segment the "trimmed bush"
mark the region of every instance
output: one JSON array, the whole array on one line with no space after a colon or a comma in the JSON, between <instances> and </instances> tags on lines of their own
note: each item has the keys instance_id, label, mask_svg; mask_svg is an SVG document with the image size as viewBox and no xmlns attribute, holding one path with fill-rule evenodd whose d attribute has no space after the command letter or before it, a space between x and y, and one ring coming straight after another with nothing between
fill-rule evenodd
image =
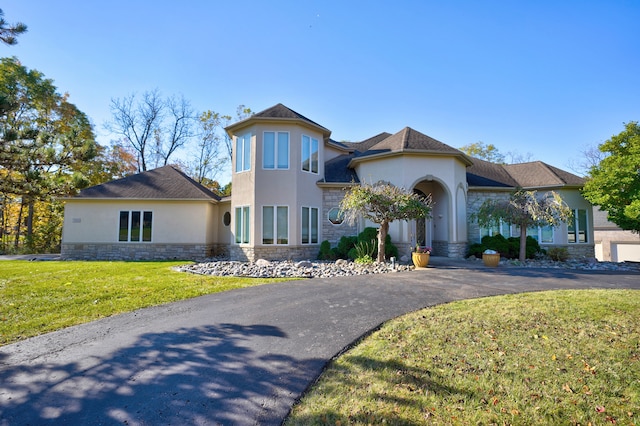
<instances>
[{"instance_id":1,"label":"trimmed bush","mask_svg":"<svg viewBox=\"0 0 640 426\"><path fill-rule=\"evenodd\" d=\"M548 256L553 260L555 261L564 262L569 259L569 253L567 248L565 247L552 247L547 250L547 252Z\"/></svg>"},{"instance_id":2,"label":"trimmed bush","mask_svg":"<svg viewBox=\"0 0 640 426\"><path fill-rule=\"evenodd\" d=\"M488 249L494 250L500 253L501 257L512 259L516 259L519 257L520 237L514 237L506 238L499 234L492 236L487 236L483 237L480 244L472 244L469 248L467 256L471 256L482 257L482 253ZM537 254L542 253L542 251L537 241L532 236L527 236L526 243L526 258L530 259L535 258Z\"/></svg>"}]
</instances>

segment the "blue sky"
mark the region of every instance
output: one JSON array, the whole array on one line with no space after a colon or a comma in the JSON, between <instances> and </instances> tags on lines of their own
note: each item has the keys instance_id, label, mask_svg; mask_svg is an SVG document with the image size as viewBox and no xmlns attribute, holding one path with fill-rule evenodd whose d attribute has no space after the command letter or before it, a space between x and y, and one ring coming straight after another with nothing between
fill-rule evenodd
<instances>
[{"instance_id":1,"label":"blue sky","mask_svg":"<svg viewBox=\"0 0 640 426\"><path fill-rule=\"evenodd\" d=\"M25 22L29 28L16 46L0 46L2 56L17 56L25 66L42 72L92 119L101 144L108 144L111 138L102 126L110 117L109 100L157 88L165 95L184 95L196 110L210 110L233 115L238 104L245 104L257 112L280 102L332 130L333 139L359 141L384 131L394 133L409 126L456 148L477 141L496 145L501 152L533 153L533 158L566 169L570 158L578 157L583 147L600 143L623 130L623 123L640 119L640 2L636 1L332 1L225 1L187 0L179 2L137 0L100 2L68 0L4 0L1 7L8 22Z\"/></svg>"}]
</instances>

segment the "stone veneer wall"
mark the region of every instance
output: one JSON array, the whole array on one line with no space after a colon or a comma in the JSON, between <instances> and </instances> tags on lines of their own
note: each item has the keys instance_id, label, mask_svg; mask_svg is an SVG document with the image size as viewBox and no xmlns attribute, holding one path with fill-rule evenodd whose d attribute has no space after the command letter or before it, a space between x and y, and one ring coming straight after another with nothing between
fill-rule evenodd
<instances>
[{"instance_id":1,"label":"stone veneer wall","mask_svg":"<svg viewBox=\"0 0 640 426\"><path fill-rule=\"evenodd\" d=\"M299 246L268 246L248 247L233 245L230 248L230 259L237 261L246 261L253 262L259 259L274 260L290 260L294 261L301 260L312 260L317 259L319 251L319 245Z\"/></svg>"},{"instance_id":2,"label":"stone veneer wall","mask_svg":"<svg viewBox=\"0 0 640 426\"><path fill-rule=\"evenodd\" d=\"M61 249L61 257L65 259L86 260L164 260L169 259L192 260L203 260L213 255L218 250L224 250L224 246L220 246L201 244L153 244L131 243L78 243L74 244L62 244Z\"/></svg>"},{"instance_id":3,"label":"stone veneer wall","mask_svg":"<svg viewBox=\"0 0 640 426\"><path fill-rule=\"evenodd\" d=\"M322 234L321 238L330 242L332 247L336 246L342 236L347 236L358 235L358 231L357 224L349 225L344 222L339 225L332 224L328 219L328 212L333 208L338 208L341 200L343 199L346 192L346 189L330 188L323 188L323 200L321 222Z\"/></svg>"},{"instance_id":4,"label":"stone veneer wall","mask_svg":"<svg viewBox=\"0 0 640 426\"><path fill-rule=\"evenodd\" d=\"M470 245L479 242L480 229L476 221L471 220L471 215L477 211L484 201L488 199L501 200L505 200L509 198L510 192L469 191L467 201L467 212L468 232L467 236ZM546 249L553 247L567 247L570 258L595 258L595 251L594 244L586 243L588 244L541 244L541 248ZM465 253L466 255L466 246Z\"/></svg>"}]
</instances>

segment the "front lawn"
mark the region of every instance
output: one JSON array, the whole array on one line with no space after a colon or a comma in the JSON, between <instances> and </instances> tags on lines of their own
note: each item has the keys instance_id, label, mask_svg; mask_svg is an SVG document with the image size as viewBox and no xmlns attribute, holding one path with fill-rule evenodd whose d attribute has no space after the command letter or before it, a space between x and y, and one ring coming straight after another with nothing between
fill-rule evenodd
<instances>
[{"instance_id":1,"label":"front lawn","mask_svg":"<svg viewBox=\"0 0 640 426\"><path fill-rule=\"evenodd\" d=\"M106 262L44 261L40 262L18 261L0 261L0 345L12 343L29 337L124 312L146 307L233 289L283 281L287 279L266 279L204 276L177 272L170 268L186 262Z\"/></svg>"},{"instance_id":2,"label":"front lawn","mask_svg":"<svg viewBox=\"0 0 640 426\"><path fill-rule=\"evenodd\" d=\"M579 425L640 425L640 290L591 290L586 291L561 291L512 295L457 302L423 310L389 322L332 363L291 413L285 425L416 425L420 424L469 425Z\"/></svg>"}]
</instances>

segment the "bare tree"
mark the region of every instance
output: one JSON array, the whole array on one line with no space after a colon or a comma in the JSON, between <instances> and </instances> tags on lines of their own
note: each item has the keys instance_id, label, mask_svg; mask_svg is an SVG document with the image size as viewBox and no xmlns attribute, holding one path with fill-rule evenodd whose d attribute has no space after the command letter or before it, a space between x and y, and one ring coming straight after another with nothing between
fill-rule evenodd
<instances>
[{"instance_id":1,"label":"bare tree","mask_svg":"<svg viewBox=\"0 0 640 426\"><path fill-rule=\"evenodd\" d=\"M592 168L600 164L600 163L608 154L600 150L598 145L587 145L582 148L578 157L569 159L567 163L567 167L579 175L586 176Z\"/></svg>"},{"instance_id":2,"label":"bare tree","mask_svg":"<svg viewBox=\"0 0 640 426\"><path fill-rule=\"evenodd\" d=\"M174 152L189 142L194 135L194 128L196 119L195 114L189 102L182 96L179 98L172 96L165 101L164 105L166 112L164 127L157 128L154 133L155 145L155 156L162 165L167 165L170 158Z\"/></svg>"}]
</instances>

